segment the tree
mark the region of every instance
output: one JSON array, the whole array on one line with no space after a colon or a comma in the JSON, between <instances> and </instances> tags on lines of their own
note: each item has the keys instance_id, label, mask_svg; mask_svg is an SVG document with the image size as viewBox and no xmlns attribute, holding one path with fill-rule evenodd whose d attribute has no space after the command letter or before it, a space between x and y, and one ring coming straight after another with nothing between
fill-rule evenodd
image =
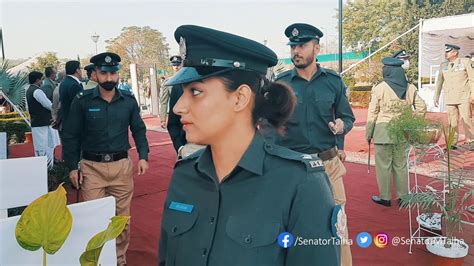
<instances>
[{"instance_id":1,"label":"tree","mask_svg":"<svg viewBox=\"0 0 474 266\"><path fill-rule=\"evenodd\" d=\"M118 54L122 58L121 67L121 75L127 77L130 75L130 64L135 64L150 67L156 64L157 69L170 69L168 60L169 56L169 48L165 38L160 31L151 28L147 26L144 27L132 26L130 27L124 27L120 35L112 39L106 41L107 45L107 50Z\"/></svg>"},{"instance_id":2,"label":"tree","mask_svg":"<svg viewBox=\"0 0 474 266\"><path fill-rule=\"evenodd\" d=\"M60 63L59 60L54 52L48 52L43 55L37 58L37 61L29 66L30 71L34 70L43 73L46 67L53 67L57 69Z\"/></svg>"},{"instance_id":3,"label":"tree","mask_svg":"<svg viewBox=\"0 0 474 266\"><path fill-rule=\"evenodd\" d=\"M425 19L470 13L473 11L473 0L407 0L403 1L397 0L372 0L370 1L363 1L347 2L343 11L343 28L344 36L343 40L345 46L359 51L366 51L370 48L372 52L394 39L401 34L407 31L419 23L420 19ZM404 49L415 59L410 61L410 69L406 72L411 83L417 83L418 51L418 31L415 30L401 38L386 49L382 51L382 55L388 55L400 49ZM371 67L371 71L376 71L381 74L381 64L378 62L379 67ZM378 83L379 79L371 80L372 84ZM367 68L367 64L362 64L361 68L357 69Z\"/></svg>"}]
</instances>

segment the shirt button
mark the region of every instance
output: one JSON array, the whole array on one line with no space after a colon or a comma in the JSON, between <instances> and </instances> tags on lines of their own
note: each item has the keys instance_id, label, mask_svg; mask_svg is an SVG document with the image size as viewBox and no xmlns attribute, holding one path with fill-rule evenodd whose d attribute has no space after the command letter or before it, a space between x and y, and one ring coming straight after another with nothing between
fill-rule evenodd
<instances>
[{"instance_id":1,"label":"shirt button","mask_svg":"<svg viewBox=\"0 0 474 266\"><path fill-rule=\"evenodd\" d=\"M209 219L209 223L212 224L214 224L215 218L214 217L210 217Z\"/></svg>"},{"instance_id":2,"label":"shirt button","mask_svg":"<svg viewBox=\"0 0 474 266\"><path fill-rule=\"evenodd\" d=\"M244 238L244 243L249 244L252 242L252 237L249 235Z\"/></svg>"},{"instance_id":3,"label":"shirt button","mask_svg":"<svg viewBox=\"0 0 474 266\"><path fill-rule=\"evenodd\" d=\"M203 248L202 253L202 257L206 257L207 253L207 248Z\"/></svg>"},{"instance_id":4,"label":"shirt button","mask_svg":"<svg viewBox=\"0 0 474 266\"><path fill-rule=\"evenodd\" d=\"M178 228L176 227L178 226L173 226L171 230L173 233L176 233Z\"/></svg>"}]
</instances>

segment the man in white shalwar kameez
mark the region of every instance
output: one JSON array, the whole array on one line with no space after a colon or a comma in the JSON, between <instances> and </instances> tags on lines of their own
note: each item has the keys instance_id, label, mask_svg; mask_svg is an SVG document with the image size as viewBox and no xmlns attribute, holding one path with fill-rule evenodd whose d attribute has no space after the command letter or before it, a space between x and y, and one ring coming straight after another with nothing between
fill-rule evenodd
<instances>
[{"instance_id":1,"label":"man in white shalwar kameez","mask_svg":"<svg viewBox=\"0 0 474 266\"><path fill-rule=\"evenodd\" d=\"M53 166L54 158L54 149L59 143L59 137L57 131L50 126L51 122L51 112L52 102L48 99L46 95L40 88L42 73L34 71L29 74L29 80L30 86L27 90L26 94L28 109L31 119L31 127L32 131L35 156L47 156L49 169Z\"/></svg>"}]
</instances>

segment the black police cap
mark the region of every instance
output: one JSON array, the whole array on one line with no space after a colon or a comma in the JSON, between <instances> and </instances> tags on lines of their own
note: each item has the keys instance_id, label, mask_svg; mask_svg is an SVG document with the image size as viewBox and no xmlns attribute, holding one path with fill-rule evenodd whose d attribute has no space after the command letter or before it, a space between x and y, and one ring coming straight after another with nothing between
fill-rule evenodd
<instances>
[{"instance_id":1,"label":"black police cap","mask_svg":"<svg viewBox=\"0 0 474 266\"><path fill-rule=\"evenodd\" d=\"M94 64L91 63L91 64L86 65L84 68L84 71L85 69L88 73L93 71L95 68Z\"/></svg>"},{"instance_id":2,"label":"black police cap","mask_svg":"<svg viewBox=\"0 0 474 266\"><path fill-rule=\"evenodd\" d=\"M288 26L285 30L285 34L289 39L288 45L296 45L303 44L309 41L314 39L319 40L323 35L322 31L315 27L311 25L303 23L295 23Z\"/></svg>"},{"instance_id":3,"label":"black police cap","mask_svg":"<svg viewBox=\"0 0 474 266\"><path fill-rule=\"evenodd\" d=\"M385 57L387 58L383 58L382 63L386 66L395 66L399 67L403 65L404 63L403 61L397 58L391 57Z\"/></svg>"},{"instance_id":4,"label":"black police cap","mask_svg":"<svg viewBox=\"0 0 474 266\"><path fill-rule=\"evenodd\" d=\"M257 42L237 35L208 28L194 25L184 25L177 28L174 35L176 40L180 46L180 53L183 60L183 68L167 81L165 85L176 85L200 80L220 74L228 71L237 69L253 71L265 75L268 68L274 66L278 62L276 54L272 50Z\"/></svg>"},{"instance_id":5,"label":"black police cap","mask_svg":"<svg viewBox=\"0 0 474 266\"><path fill-rule=\"evenodd\" d=\"M405 50L401 50L399 51L395 53L394 53L392 57L394 58L398 58L402 59L410 57L409 56L406 52Z\"/></svg>"},{"instance_id":6,"label":"black police cap","mask_svg":"<svg viewBox=\"0 0 474 266\"><path fill-rule=\"evenodd\" d=\"M172 56L170 57L170 61L173 66L178 66L182 64L182 60L181 56L177 55Z\"/></svg>"},{"instance_id":7,"label":"black police cap","mask_svg":"<svg viewBox=\"0 0 474 266\"><path fill-rule=\"evenodd\" d=\"M445 52L448 52L454 49L455 50L460 50L460 47L456 45L450 44L445 44Z\"/></svg>"},{"instance_id":8,"label":"black police cap","mask_svg":"<svg viewBox=\"0 0 474 266\"><path fill-rule=\"evenodd\" d=\"M101 70L107 72L117 72L120 68L120 64L119 64L121 60L120 56L114 53L110 52L106 52L95 55L90 60L91 64L92 63Z\"/></svg>"}]
</instances>

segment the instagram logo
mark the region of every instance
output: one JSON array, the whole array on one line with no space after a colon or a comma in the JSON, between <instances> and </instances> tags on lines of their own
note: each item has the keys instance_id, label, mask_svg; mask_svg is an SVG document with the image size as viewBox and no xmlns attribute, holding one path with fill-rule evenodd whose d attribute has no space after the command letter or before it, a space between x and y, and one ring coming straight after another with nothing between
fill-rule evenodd
<instances>
[{"instance_id":1,"label":"instagram logo","mask_svg":"<svg viewBox=\"0 0 474 266\"><path fill-rule=\"evenodd\" d=\"M388 244L389 240L389 236L385 233L378 233L374 238L374 244L379 248L385 248Z\"/></svg>"}]
</instances>

